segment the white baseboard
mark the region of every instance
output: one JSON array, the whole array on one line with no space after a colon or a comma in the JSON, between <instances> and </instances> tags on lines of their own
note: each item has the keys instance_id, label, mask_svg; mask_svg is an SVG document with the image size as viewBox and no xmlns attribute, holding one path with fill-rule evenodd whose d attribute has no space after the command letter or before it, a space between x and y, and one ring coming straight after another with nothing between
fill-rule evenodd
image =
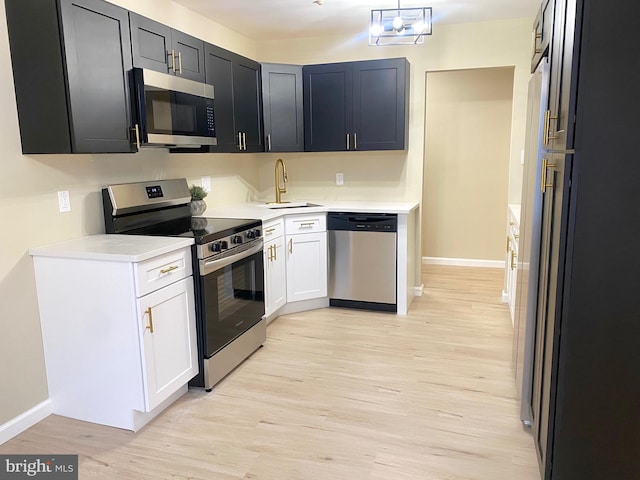
<instances>
[{"instance_id":1,"label":"white baseboard","mask_svg":"<svg viewBox=\"0 0 640 480\"><path fill-rule=\"evenodd\" d=\"M504 260L490 260L470 259L454 258L432 257L422 257L422 264L456 266L474 267L495 268L504 268L505 264Z\"/></svg>"},{"instance_id":2,"label":"white baseboard","mask_svg":"<svg viewBox=\"0 0 640 480\"><path fill-rule=\"evenodd\" d=\"M17 416L0 426L0 445L1 445L29 428L42 420L51 414L53 410L53 406L49 398L29 410Z\"/></svg>"},{"instance_id":3,"label":"white baseboard","mask_svg":"<svg viewBox=\"0 0 640 480\"><path fill-rule=\"evenodd\" d=\"M507 292L503 291L502 292L502 302L505 303L509 303L509 296Z\"/></svg>"},{"instance_id":4,"label":"white baseboard","mask_svg":"<svg viewBox=\"0 0 640 480\"><path fill-rule=\"evenodd\" d=\"M419 286L414 287L414 296L423 296L424 284L422 284Z\"/></svg>"}]
</instances>

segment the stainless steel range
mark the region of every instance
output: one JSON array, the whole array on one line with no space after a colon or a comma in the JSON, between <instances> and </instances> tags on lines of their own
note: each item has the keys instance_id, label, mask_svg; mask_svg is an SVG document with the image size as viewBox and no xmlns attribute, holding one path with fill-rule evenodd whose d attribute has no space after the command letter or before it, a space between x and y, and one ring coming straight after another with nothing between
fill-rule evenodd
<instances>
[{"instance_id":1,"label":"stainless steel range","mask_svg":"<svg viewBox=\"0 0 640 480\"><path fill-rule=\"evenodd\" d=\"M190 195L186 179L174 179L106 186L102 191L106 233L192 237L196 241L192 250L200 372L189 384L209 390L266 341L266 323L264 319L263 241L261 220L190 217Z\"/></svg>"}]
</instances>

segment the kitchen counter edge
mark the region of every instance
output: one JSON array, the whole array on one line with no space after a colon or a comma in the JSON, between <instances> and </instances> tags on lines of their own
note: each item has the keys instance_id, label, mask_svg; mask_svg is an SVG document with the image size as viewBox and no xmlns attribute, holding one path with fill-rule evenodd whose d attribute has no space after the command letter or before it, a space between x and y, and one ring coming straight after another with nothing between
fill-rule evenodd
<instances>
[{"instance_id":1,"label":"kitchen counter edge","mask_svg":"<svg viewBox=\"0 0 640 480\"><path fill-rule=\"evenodd\" d=\"M96 260L138 263L194 244L194 238L108 234L97 234L30 248L28 253L33 256Z\"/></svg>"}]
</instances>

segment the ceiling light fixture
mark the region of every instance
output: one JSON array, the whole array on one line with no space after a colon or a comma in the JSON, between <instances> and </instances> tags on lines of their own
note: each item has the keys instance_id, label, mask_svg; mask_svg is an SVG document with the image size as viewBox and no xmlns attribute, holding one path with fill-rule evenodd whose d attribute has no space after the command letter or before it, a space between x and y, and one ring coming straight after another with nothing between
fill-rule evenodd
<instances>
[{"instance_id":1,"label":"ceiling light fixture","mask_svg":"<svg viewBox=\"0 0 640 480\"><path fill-rule=\"evenodd\" d=\"M408 45L423 44L425 35L431 35L432 31L432 7L423 7L401 8L398 0L398 7L393 9L381 9L371 10L370 26L369 31L369 45Z\"/></svg>"}]
</instances>

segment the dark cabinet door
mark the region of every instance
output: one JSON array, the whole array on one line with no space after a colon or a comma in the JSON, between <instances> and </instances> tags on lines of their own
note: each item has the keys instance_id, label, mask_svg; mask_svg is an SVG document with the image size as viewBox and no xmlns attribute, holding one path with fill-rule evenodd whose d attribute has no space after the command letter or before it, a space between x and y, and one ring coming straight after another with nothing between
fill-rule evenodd
<instances>
[{"instance_id":1,"label":"dark cabinet door","mask_svg":"<svg viewBox=\"0 0 640 480\"><path fill-rule=\"evenodd\" d=\"M134 66L142 68L146 68L165 73L175 74L191 80L203 82L205 78L204 63L204 42L196 38L140 15L130 12L130 21Z\"/></svg>"},{"instance_id":2,"label":"dark cabinet door","mask_svg":"<svg viewBox=\"0 0 640 480\"><path fill-rule=\"evenodd\" d=\"M544 128L545 136L544 143L546 148L552 151L562 152L573 148L573 133L575 125L574 118L570 111L571 106L575 103L571 95L575 96L578 69L577 62L578 55L575 31L577 23L577 7L576 0L556 0L554 16L555 19L551 49L550 74L550 86L549 107L546 115Z\"/></svg>"},{"instance_id":3,"label":"dark cabinet door","mask_svg":"<svg viewBox=\"0 0 640 480\"><path fill-rule=\"evenodd\" d=\"M305 145L305 151L342 151L351 149L352 142L353 106L353 72L351 64L344 63L332 64L303 66Z\"/></svg>"},{"instance_id":4,"label":"dark cabinet door","mask_svg":"<svg viewBox=\"0 0 640 480\"><path fill-rule=\"evenodd\" d=\"M409 65L406 59L375 60L353 63L353 139L352 150L401 150L406 148L406 134L405 125L408 119L408 91Z\"/></svg>"},{"instance_id":5,"label":"dark cabinet door","mask_svg":"<svg viewBox=\"0 0 640 480\"><path fill-rule=\"evenodd\" d=\"M242 137L242 152L259 152L264 151L262 121L261 81L260 64L247 58L236 55L233 68L234 110L236 130Z\"/></svg>"},{"instance_id":6,"label":"dark cabinet door","mask_svg":"<svg viewBox=\"0 0 640 480\"><path fill-rule=\"evenodd\" d=\"M549 54L549 49L552 36L554 21L554 10L555 0L543 0L534 23L532 43L532 54L531 73L535 72L540 60Z\"/></svg>"},{"instance_id":7,"label":"dark cabinet door","mask_svg":"<svg viewBox=\"0 0 640 480\"><path fill-rule=\"evenodd\" d=\"M206 83L214 85L214 111L216 126L217 146L210 146L210 152L256 152L263 151L260 67L258 63L216 46L209 44L205 44L205 61Z\"/></svg>"},{"instance_id":8,"label":"dark cabinet door","mask_svg":"<svg viewBox=\"0 0 640 480\"><path fill-rule=\"evenodd\" d=\"M168 60L171 49L171 29L167 26L129 11L132 44L133 60L134 66L141 68L146 68L165 73L169 73L169 65Z\"/></svg>"},{"instance_id":9,"label":"dark cabinet door","mask_svg":"<svg viewBox=\"0 0 640 480\"><path fill-rule=\"evenodd\" d=\"M23 153L98 153L135 151L131 140L131 122L128 83L127 75L132 66L128 14L126 10L100 0L7 0L6 5ZM36 49L33 43L34 39L40 44ZM59 6L60 17L56 11Z\"/></svg>"},{"instance_id":10,"label":"dark cabinet door","mask_svg":"<svg viewBox=\"0 0 640 480\"><path fill-rule=\"evenodd\" d=\"M69 102L73 125L72 132L72 141L75 152L114 152L131 151L130 132L131 119L127 76L132 64L127 11L100 0L69 0L61 2L61 10L69 87Z\"/></svg>"},{"instance_id":11,"label":"dark cabinet door","mask_svg":"<svg viewBox=\"0 0 640 480\"><path fill-rule=\"evenodd\" d=\"M265 145L265 151L283 152L304 151L302 67L295 65L269 64L261 64L262 76L262 90Z\"/></svg>"},{"instance_id":12,"label":"dark cabinet door","mask_svg":"<svg viewBox=\"0 0 640 480\"><path fill-rule=\"evenodd\" d=\"M532 398L532 428L542 471L549 471L552 459L548 457L553 443L552 429L555 416L560 332L561 327L563 286L567 241L570 175L572 156L561 154L547 154L543 161L541 175L541 186L544 190L543 197L541 228L540 261L538 292L537 321L534 348L534 361Z\"/></svg>"},{"instance_id":13,"label":"dark cabinet door","mask_svg":"<svg viewBox=\"0 0 640 480\"><path fill-rule=\"evenodd\" d=\"M176 30L171 30L172 38L172 67L177 75L196 81L205 82L204 56L204 41ZM175 68L173 65L175 61Z\"/></svg>"}]
</instances>

